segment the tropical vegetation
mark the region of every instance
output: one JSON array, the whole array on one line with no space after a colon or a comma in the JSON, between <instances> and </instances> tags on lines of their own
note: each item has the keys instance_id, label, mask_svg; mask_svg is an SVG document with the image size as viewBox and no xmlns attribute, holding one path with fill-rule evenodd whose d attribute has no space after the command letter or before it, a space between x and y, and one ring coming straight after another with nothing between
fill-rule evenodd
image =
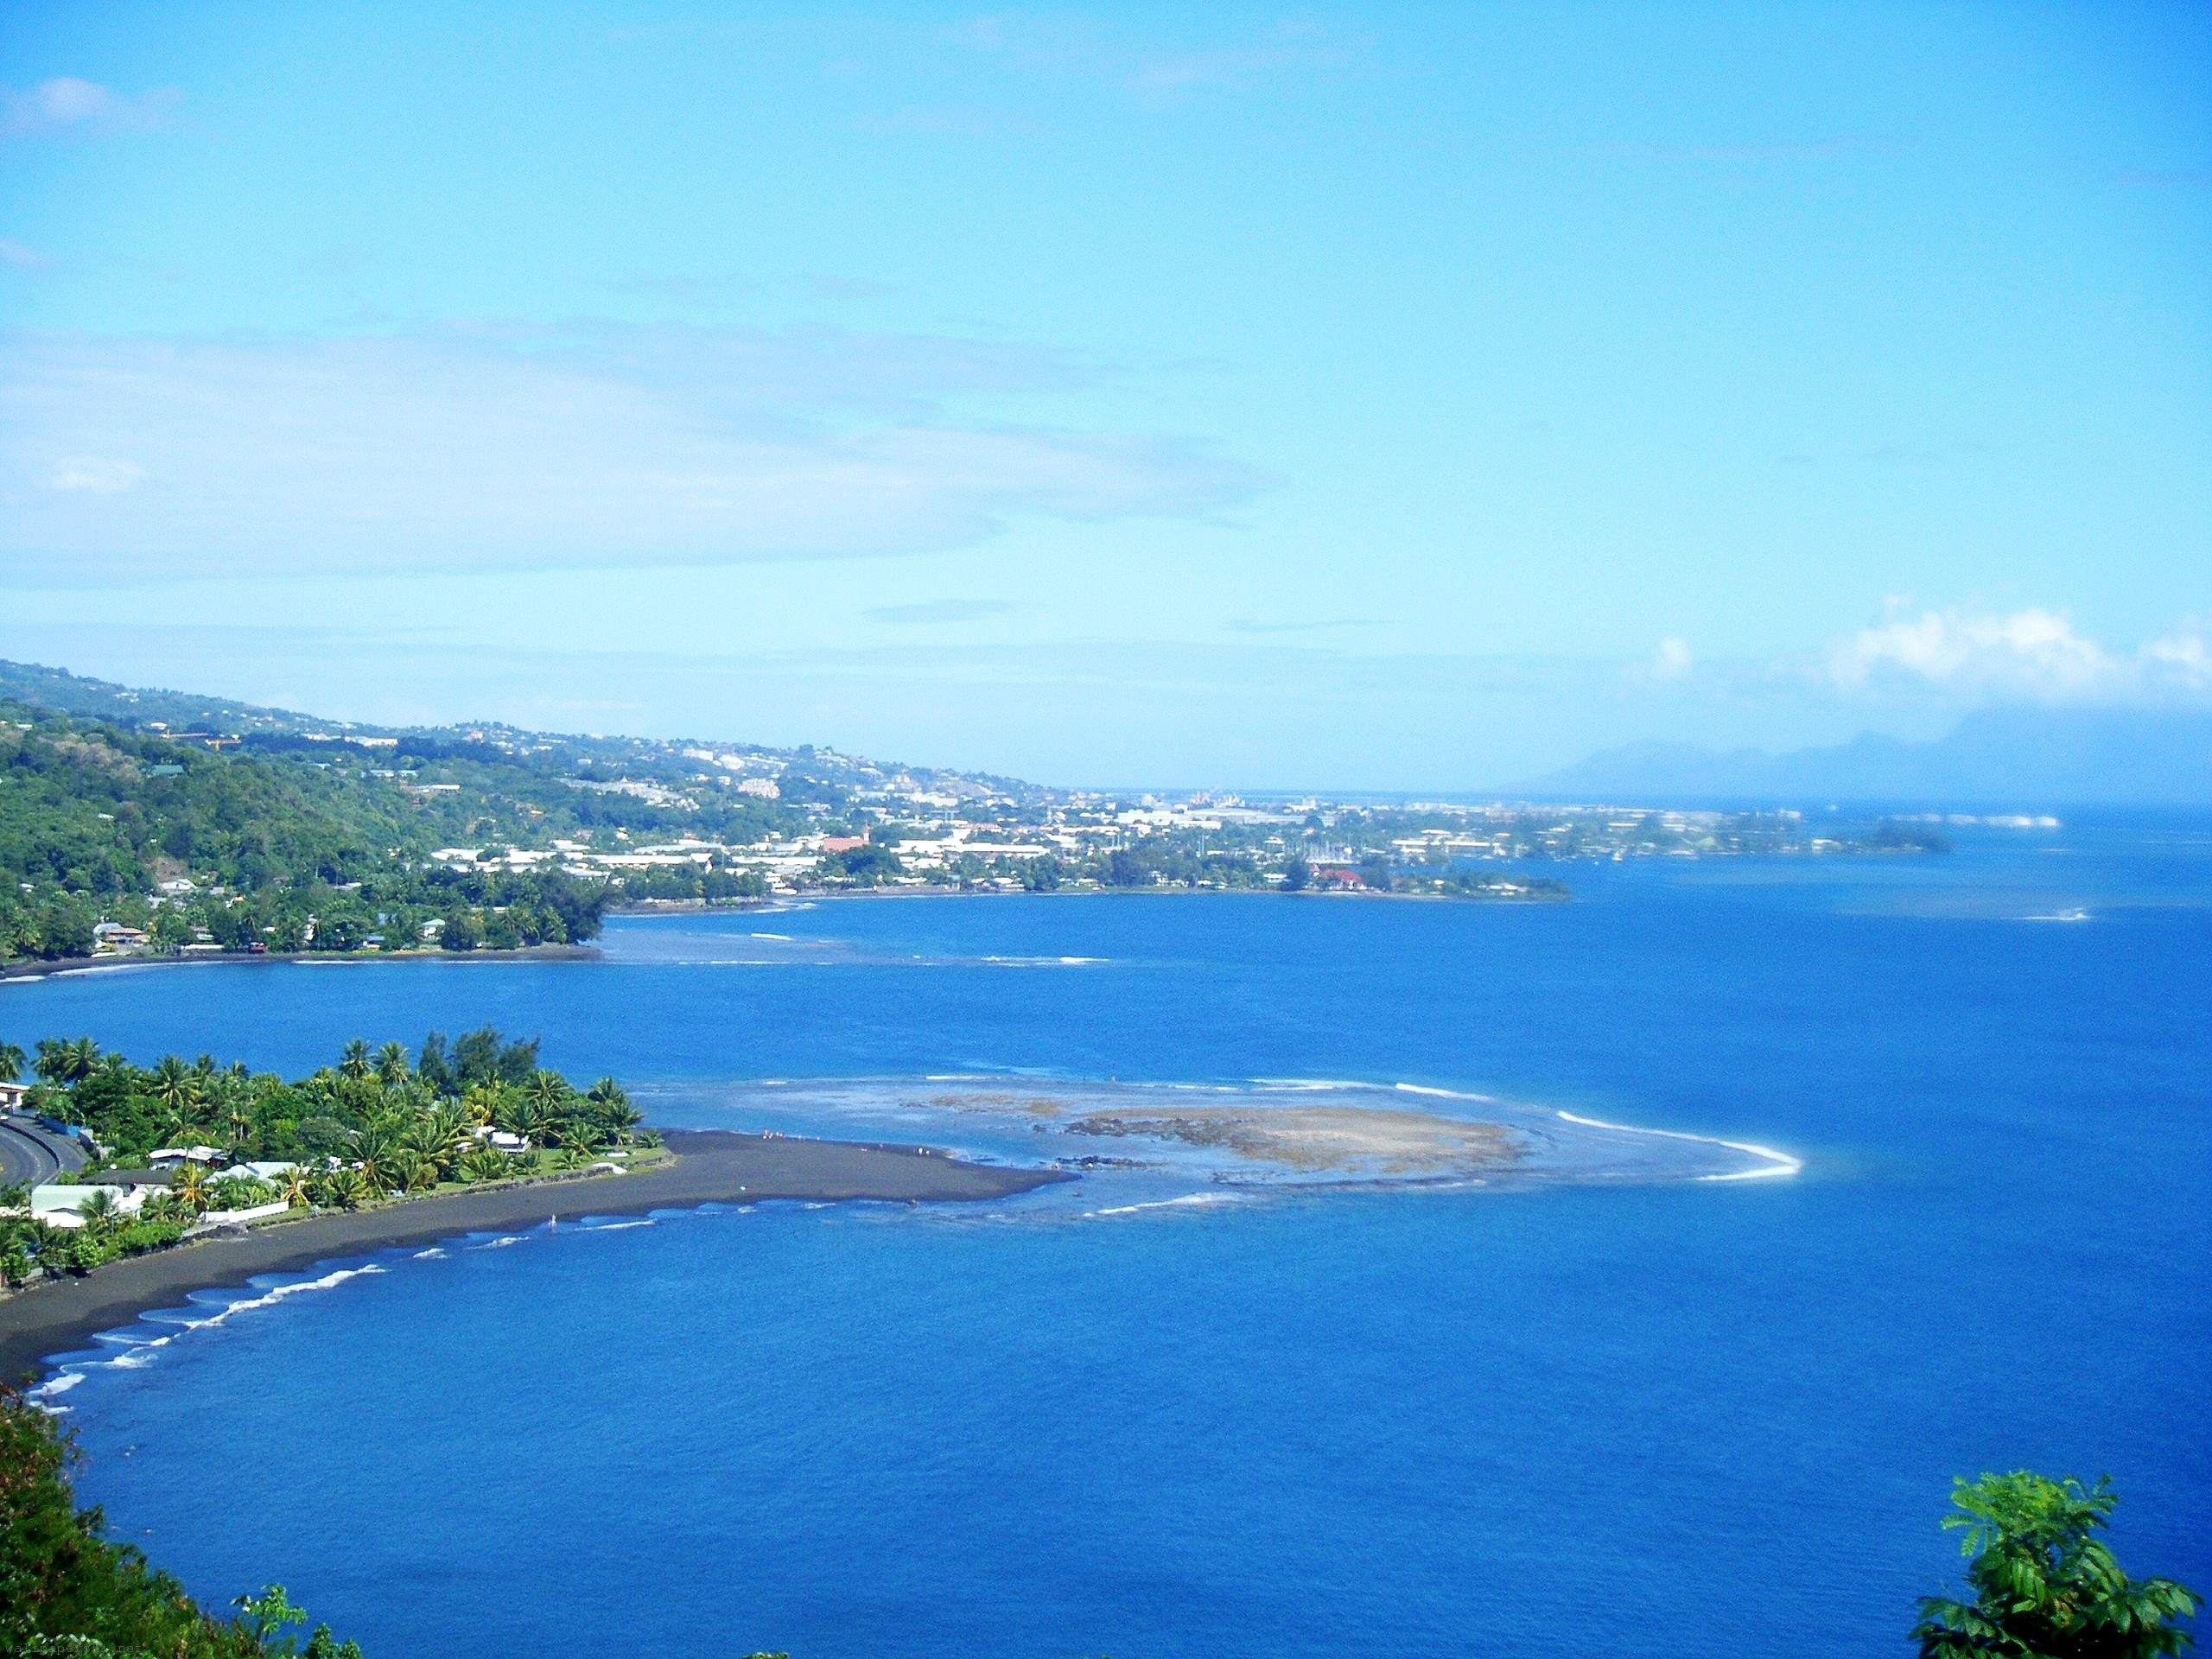
<instances>
[{"instance_id":1,"label":"tropical vegetation","mask_svg":"<svg viewBox=\"0 0 2212 1659\"><path fill-rule=\"evenodd\" d=\"M2076 1479L2053 1480L2025 1471L1955 1482L1954 1509L1942 1524L1961 1533L1973 1601L1928 1597L1920 1602L1921 1621L1911 1632L1924 1659L2158 1659L2192 1644L2192 1637L2177 1622L2193 1618L2201 1600L2196 1593L2165 1578L2130 1580L2101 1536L2117 1502L2107 1477L2088 1490Z\"/></svg>"},{"instance_id":2,"label":"tropical vegetation","mask_svg":"<svg viewBox=\"0 0 2212 1659\"><path fill-rule=\"evenodd\" d=\"M605 886L554 872L458 868L432 857L464 805L454 797L409 791L393 768L319 762L263 749L220 752L119 726L0 703L0 958L88 956L103 922L143 932L156 950L199 946L236 952L420 948L431 940L448 949L579 941L595 935L609 894Z\"/></svg>"},{"instance_id":3,"label":"tropical vegetation","mask_svg":"<svg viewBox=\"0 0 2212 1659\"><path fill-rule=\"evenodd\" d=\"M373 1050L361 1039L347 1043L335 1063L294 1081L204 1055L191 1062L172 1054L145 1068L84 1038L39 1041L26 1103L34 1110L88 1132L99 1154L85 1173L142 1166L156 1149L197 1152L132 1216L109 1186L99 1186L79 1209L85 1225L64 1230L29 1215L18 1196L0 1215L0 1276L18 1283L35 1270L84 1271L118 1255L164 1247L208 1213L283 1202L293 1207L350 1208L447 1186L515 1179L575 1169L642 1145L641 1115L612 1077L580 1090L540 1061L537 1039L510 1041L489 1026L451 1041L433 1031L413 1054L396 1041ZM236 1172L261 1164L269 1177Z\"/></svg>"}]
</instances>

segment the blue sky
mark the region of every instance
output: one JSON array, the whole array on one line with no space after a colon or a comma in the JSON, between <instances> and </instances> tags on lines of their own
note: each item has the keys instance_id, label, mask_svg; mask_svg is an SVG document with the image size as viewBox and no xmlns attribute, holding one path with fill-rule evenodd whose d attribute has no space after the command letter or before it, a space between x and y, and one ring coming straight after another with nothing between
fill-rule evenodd
<instances>
[{"instance_id":1,"label":"blue sky","mask_svg":"<svg viewBox=\"0 0 2212 1659\"><path fill-rule=\"evenodd\" d=\"M1785 747L1875 728L1923 736L1986 702L2203 703L2212 674L2212 12L2202 7L1501 7L1003 11L928 8L69 6L0 9L0 654L377 720L503 717L539 726L799 741L1072 782L1473 790L1641 736Z\"/></svg>"}]
</instances>

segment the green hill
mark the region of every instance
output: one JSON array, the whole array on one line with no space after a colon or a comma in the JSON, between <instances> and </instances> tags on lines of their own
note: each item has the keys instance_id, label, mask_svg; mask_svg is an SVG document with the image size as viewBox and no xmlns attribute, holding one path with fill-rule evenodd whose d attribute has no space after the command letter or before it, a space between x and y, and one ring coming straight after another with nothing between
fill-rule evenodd
<instances>
[{"instance_id":1,"label":"green hill","mask_svg":"<svg viewBox=\"0 0 2212 1659\"><path fill-rule=\"evenodd\" d=\"M608 895L605 887L550 873L454 871L429 856L463 826L513 841L550 817L523 788L503 787L503 769L536 783L524 769L477 765L465 786L428 792L378 766L240 747L223 751L100 721L0 701L0 958L87 956L103 921L145 931L157 947L211 946L233 950L418 946L426 929L449 936L454 946L564 942L592 937Z\"/></svg>"}]
</instances>

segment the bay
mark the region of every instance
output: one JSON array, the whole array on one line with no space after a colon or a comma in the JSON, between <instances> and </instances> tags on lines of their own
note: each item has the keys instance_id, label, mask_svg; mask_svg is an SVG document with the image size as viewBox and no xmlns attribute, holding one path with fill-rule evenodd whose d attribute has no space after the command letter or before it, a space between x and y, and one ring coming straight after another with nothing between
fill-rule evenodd
<instances>
[{"instance_id":1,"label":"bay","mask_svg":"<svg viewBox=\"0 0 2212 1659\"><path fill-rule=\"evenodd\" d=\"M80 1484L126 1536L216 1603L273 1578L372 1654L1006 1654L1886 1653L1959 1560L1937 1524L1951 1476L2021 1465L2119 1481L2122 1560L2211 1587L2212 826L2140 816L2034 831L1964 828L1948 859L1673 861L1567 870L1575 903L1520 906L1220 895L855 900L785 911L618 919L600 962L218 965L84 974L0 988L0 1035L90 1034L141 1059L203 1051L293 1071L329 1061L340 1043L483 1024L543 1035L550 1064L639 1085L661 1122L808 1128L762 1081L987 1077L1039 1086L1336 1079L1492 1095L1534 1108L1780 1148L1803 1163L1789 1179L1258 1193L1143 1210L1115 1202L1116 1176L985 1210L776 1206L453 1244L238 1313L58 1395L90 1454ZM1011 1158L1021 1142L948 1122L949 1144Z\"/></svg>"}]
</instances>

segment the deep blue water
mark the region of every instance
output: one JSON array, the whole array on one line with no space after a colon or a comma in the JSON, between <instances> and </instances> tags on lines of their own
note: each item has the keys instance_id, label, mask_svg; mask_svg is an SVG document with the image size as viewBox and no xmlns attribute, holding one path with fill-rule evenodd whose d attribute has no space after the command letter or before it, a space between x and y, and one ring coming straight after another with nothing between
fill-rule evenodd
<instances>
[{"instance_id":1,"label":"deep blue water","mask_svg":"<svg viewBox=\"0 0 2212 1659\"><path fill-rule=\"evenodd\" d=\"M1188 1082L1319 1076L1480 1090L1611 1119L1782 1147L1807 1161L1796 1178L1735 1184L1324 1194L1089 1219L1063 1198L967 1211L773 1206L446 1250L191 1330L136 1369L96 1369L63 1397L91 1456L81 1484L116 1525L212 1600L274 1579L380 1658L449 1654L1140 1655L1898 1654L1915 1598L1953 1581L1956 1546L1936 1529L1951 1476L2018 1466L2117 1478L2123 1562L2212 1586L2212 829L2166 820L1967 836L1948 860L1643 865L1568 869L1575 904L1535 907L1214 897L857 902L783 914L620 922L601 963L211 967L81 976L0 989L0 1038L88 1032L148 1061L168 1049L302 1069L341 1043L480 1024L543 1033L554 1064L653 1084L669 1116L719 1122L714 1081L975 1071Z\"/></svg>"}]
</instances>

